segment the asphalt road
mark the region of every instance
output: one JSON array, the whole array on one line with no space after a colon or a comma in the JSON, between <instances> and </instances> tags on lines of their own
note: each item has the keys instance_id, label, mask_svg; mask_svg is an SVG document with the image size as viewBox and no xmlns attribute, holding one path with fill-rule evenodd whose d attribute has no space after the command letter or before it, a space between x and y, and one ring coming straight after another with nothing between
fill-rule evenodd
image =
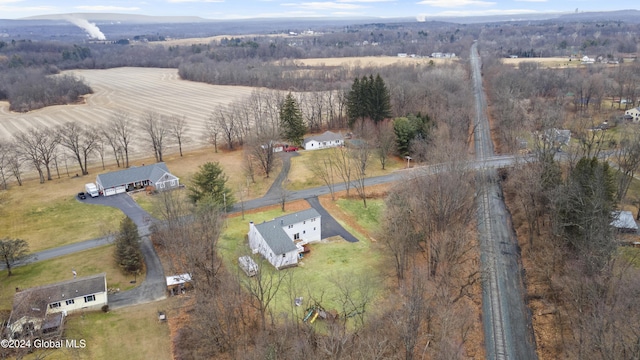
<instances>
[{"instance_id":1,"label":"asphalt road","mask_svg":"<svg viewBox=\"0 0 640 360\"><path fill-rule=\"evenodd\" d=\"M506 208L495 168L488 167L479 169L477 185L478 227L480 242L481 259L483 278L482 284L483 292L483 324L485 337L486 359L537 359L535 343L529 310L524 301L524 287L521 274L520 252L509 214ZM476 102L476 119L474 127L474 142L477 161L481 163L487 159L495 159L487 115L487 106L482 85L480 61L476 43L471 47L471 66L473 73L473 83Z\"/></svg>"}]
</instances>

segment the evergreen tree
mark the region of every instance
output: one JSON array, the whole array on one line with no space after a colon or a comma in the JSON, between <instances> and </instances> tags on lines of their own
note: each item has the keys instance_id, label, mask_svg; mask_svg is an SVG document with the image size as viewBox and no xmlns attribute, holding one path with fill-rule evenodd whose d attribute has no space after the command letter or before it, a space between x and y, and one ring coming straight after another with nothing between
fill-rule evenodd
<instances>
[{"instance_id":1,"label":"evergreen tree","mask_svg":"<svg viewBox=\"0 0 640 360\"><path fill-rule=\"evenodd\" d=\"M371 75L360 78L356 77L347 96L347 111L348 123L351 128L357 120L371 119L376 124L385 119L391 116L390 94L382 78L378 74L375 79Z\"/></svg>"},{"instance_id":2,"label":"evergreen tree","mask_svg":"<svg viewBox=\"0 0 640 360\"><path fill-rule=\"evenodd\" d=\"M206 202L214 204L220 207L226 206L228 211L234 203L234 199L231 191L226 185L228 178L224 173L219 163L207 162L199 167L199 171L194 175L191 184L188 188L189 192L189 198L193 203Z\"/></svg>"},{"instance_id":3,"label":"evergreen tree","mask_svg":"<svg viewBox=\"0 0 640 360\"><path fill-rule=\"evenodd\" d=\"M302 144L303 138L306 131L306 128L304 124L302 115L297 102L290 92L286 98L280 110L280 120L283 131L283 138L290 142L294 145L298 146Z\"/></svg>"},{"instance_id":4,"label":"evergreen tree","mask_svg":"<svg viewBox=\"0 0 640 360\"><path fill-rule=\"evenodd\" d=\"M143 259L140 244L140 238L136 224L128 217L125 217L121 223L119 232L115 239L115 259L119 267L126 273L137 273L142 269Z\"/></svg>"},{"instance_id":5,"label":"evergreen tree","mask_svg":"<svg viewBox=\"0 0 640 360\"><path fill-rule=\"evenodd\" d=\"M612 212L615 208L616 183L614 174L609 165L606 161L600 161L595 157L591 159L581 158L569 175L557 198L558 220L563 237L569 246L584 262L587 272L597 272L607 261L615 249L615 239L611 223L613 219Z\"/></svg>"},{"instance_id":6,"label":"evergreen tree","mask_svg":"<svg viewBox=\"0 0 640 360\"><path fill-rule=\"evenodd\" d=\"M374 80L371 76L370 78L369 83L370 90L370 117L376 124L385 119L391 117L391 109L390 94L382 78L378 74Z\"/></svg>"}]
</instances>

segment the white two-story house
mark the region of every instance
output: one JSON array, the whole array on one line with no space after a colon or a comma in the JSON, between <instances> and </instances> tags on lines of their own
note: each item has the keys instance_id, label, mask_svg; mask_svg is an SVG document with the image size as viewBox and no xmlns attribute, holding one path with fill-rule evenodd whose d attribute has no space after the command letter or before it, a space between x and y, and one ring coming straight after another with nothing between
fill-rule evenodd
<instances>
[{"instance_id":1,"label":"white two-story house","mask_svg":"<svg viewBox=\"0 0 640 360\"><path fill-rule=\"evenodd\" d=\"M303 245L308 243L321 241L321 215L313 208L276 218L270 221L257 224L250 222L248 235L249 245L253 253L259 253L277 269L295 266L298 264L299 253L303 251Z\"/></svg>"}]
</instances>

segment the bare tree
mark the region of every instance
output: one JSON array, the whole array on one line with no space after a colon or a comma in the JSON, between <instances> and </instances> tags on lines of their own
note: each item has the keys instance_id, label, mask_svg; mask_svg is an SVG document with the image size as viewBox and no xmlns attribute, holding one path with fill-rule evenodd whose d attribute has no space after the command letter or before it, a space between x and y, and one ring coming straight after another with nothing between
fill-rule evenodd
<instances>
[{"instance_id":1,"label":"bare tree","mask_svg":"<svg viewBox=\"0 0 640 360\"><path fill-rule=\"evenodd\" d=\"M171 115L170 124L170 131L173 138L178 145L179 151L181 158L183 155L182 146L183 142L188 141L185 134L189 130L186 120L186 116Z\"/></svg>"},{"instance_id":2,"label":"bare tree","mask_svg":"<svg viewBox=\"0 0 640 360\"><path fill-rule=\"evenodd\" d=\"M629 128L622 132L622 137L619 142L619 148L615 153L615 157L618 168L618 179L617 200L621 201L625 198L631 182L640 166L640 131L636 128Z\"/></svg>"},{"instance_id":3,"label":"bare tree","mask_svg":"<svg viewBox=\"0 0 640 360\"><path fill-rule=\"evenodd\" d=\"M12 142L11 150L8 152L7 163L10 173L15 177L17 182L19 186L22 186L22 167L24 159L16 142Z\"/></svg>"},{"instance_id":4,"label":"bare tree","mask_svg":"<svg viewBox=\"0 0 640 360\"><path fill-rule=\"evenodd\" d=\"M206 131L204 135L205 140L209 143L214 146L214 152L217 153L218 151L218 137L220 134L220 129L212 114L206 121L205 125L206 127Z\"/></svg>"},{"instance_id":5,"label":"bare tree","mask_svg":"<svg viewBox=\"0 0 640 360\"><path fill-rule=\"evenodd\" d=\"M114 158L118 167L122 166L121 165L121 160L122 160L124 167L124 159L121 159L120 151L121 148L118 139L118 135L115 130L115 125L113 128L103 127L100 132L102 137L111 148L113 152ZM103 151L105 149L105 145L103 143L102 147ZM103 157L104 151L100 155ZM103 163L104 166L104 160Z\"/></svg>"},{"instance_id":6,"label":"bare tree","mask_svg":"<svg viewBox=\"0 0 640 360\"><path fill-rule=\"evenodd\" d=\"M331 160L334 165L337 172L343 181L345 186L347 197L349 196L349 192L351 185L353 165L352 164L353 160L349 153L349 150L343 147L333 148L330 152Z\"/></svg>"},{"instance_id":7,"label":"bare tree","mask_svg":"<svg viewBox=\"0 0 640 360\"><path fill-rule=\"evenodd\" d=\"M0 179L2 186L3 191L8 189L7 180L7 171L9 166L9 162L10 152L9 144L4 141L5 140L0 140Z\"/></svg>"},{"instance_id":8,"label":"bare tree","mask_svg":"<svg viewBox=\"0 0 640 360\"><path fill-rule=\"evenodd\" d=\"M270 306L284 283L289 270L277 270L264 268L269 265L265 259L259 262L260 269L257 275L251 278L247 278L243 281L243 285L249 293L252 299L250 303L253 308L259 313L260 317L262 330L267 330L267 316L272 316Z\"/></svg>"},{"instance_id":9,"label":"bare tree","mask_svg":"<svg viewBox=\"0 0 640 360\"><path fill-rule=\"evenodd\" d=\"M144 130L146 131L147 135L145 139L151 146L154 151L154 156L157 162L162 162L164 150L166 146L166 137L170 134L171 129L167 123L167 118L151 111L146 113L142 121Z\"/></svg>"},{"instance_id":10,"label":"bare tree","mask_svg":"<svg viewBox=\"0 0 640 360\"><path fill-rule=\"evenodd\" d=\"M382 168L384 171L389 158L393 152L395 147L395 135L392 122L388 119L379 122L376 129L376 146L375 153Z\"/></svg>"},{"instance_id":11,"label":"bare tree","mask_svg":"<svg viewBox=\"0 0 640 360\"><path fill-rule=\"evenodd\" d=\"M112 123L113 131L115 135L114 139L118 145L118 149L114 149L114 152L124 151L124 167L129 168L129 159L130 145L133 139L134 135L132 126L132 122L128 113L124 112L116 112L112 118Z\"/></svg>"},{"instance_id":12,"label":"bare tree","mask_svg":"<svg viewBox=\"0 0 640 360\"><path fill-rule=\"evenodd\" d=\"M27 242L23 240L19 239L14 239L4 238L0 240L0 257L4 263L8 271L7 277L12 275L11 269L13 265L18 261L26 258L28 254L29 247Z\"/></svg>"},{"instance_id":13,"label":"bare tree","mask_svg":"<svg viewBox=\"0 0 640 360\"><path fill-rule=\"evenodd\" d=\"M55 151L59 140L57 135L45 129L33 128L25 132L20 132L14 135L21 154L30 160L35 169L37 170L40 178L40 183L45 183L45 169L46 171L46 180L52 180L50 166L55 155Z\"/></svg>"},{"instance_id":14,"label":"bare tree","mask_svg":"<svg viewBox=\"0 0 640 360\"><path fill-rule=\"evenodd\" d=\"M331 195L331 199L335 202L335 166L331 156L326 155L309 165L314 176L322 180L329 190Z\"/></svg>"},{"instance_id":15,"label":"bare tree","mask_svg":"<svg viewBox=\"0 0 640 360\"><path fill-rule=\"evenodd\" d=\"M83 127L73 122L69 122L62 125L58 130L58 135L60 139L60 144L73 153L81 169L82 175L88 175L87 163L89 155L96 150L99 144L99 137L98 129L90 126Z\"/></svg>"},{"instance_id":16,"label":"bare tree","mask_svg":"<svg viewBox=\"0 0 640 360\"><path fill-rule=\"evenodd\" d=\"M225 109L220 108L217 112L213 112L209 118L209 122L215 124L215 128L221 132L229 150L233 150L235 141L237 136L237 126L238 126L235 112L233 108L229 107Z\"/></svg>"},{"instance_id":17,"label":"bare tree","mask_svg":"<svg viewBox=\"0 0 640 360\"><path fill-rule=\"evenodd\" d=\"M353 147L350 151L354 166L354 187L359 196L363 201L364 206L366 209L366 193L365 189L366 171L371 155L372 150L368 142L363 140L363 142Z\"/></svg>"}]
</instances>

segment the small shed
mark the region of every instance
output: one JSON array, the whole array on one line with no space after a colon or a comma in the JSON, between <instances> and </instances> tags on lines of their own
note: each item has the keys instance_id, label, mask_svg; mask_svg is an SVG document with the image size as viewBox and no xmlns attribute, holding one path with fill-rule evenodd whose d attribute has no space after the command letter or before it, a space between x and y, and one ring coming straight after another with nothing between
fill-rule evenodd
<instances>
[{"instance_id":1,"label":"small shed","mask_svg":"<svg viewBox=\"0 0 640 360\"><path fill-rule=\"evenodd\" d=\"M238 262L241 269L245 272L247 276L252 277L256 275L257 275L259 268L255 261L249 256L245 255L238 258Z\"/></svg>"},{"instance_id":2,"label":"small shed","mask_svg":"<svg viewBox=\"0 0 640 360\"><path fill-rule=\"evenodd\" d=\"M612 213L614 219L611 223L611 226L615 227L619 232L628 233L638 233L638 226L634 219L633 214L629 211L616 211Z\"/></svg>"},{"instance_id":3,"label":"small shed","mask_svg":"<svg viewBox=\"0 0 640 360\"><path fill-rule=\"evenodd\" d=\"M190 273L186 273L182 274L170 276L167 276L166 279L167 288L171 293L173 295L177 295L185 291L187 285L191 283L192 279Z\"/></svg>"}]
</instances>

